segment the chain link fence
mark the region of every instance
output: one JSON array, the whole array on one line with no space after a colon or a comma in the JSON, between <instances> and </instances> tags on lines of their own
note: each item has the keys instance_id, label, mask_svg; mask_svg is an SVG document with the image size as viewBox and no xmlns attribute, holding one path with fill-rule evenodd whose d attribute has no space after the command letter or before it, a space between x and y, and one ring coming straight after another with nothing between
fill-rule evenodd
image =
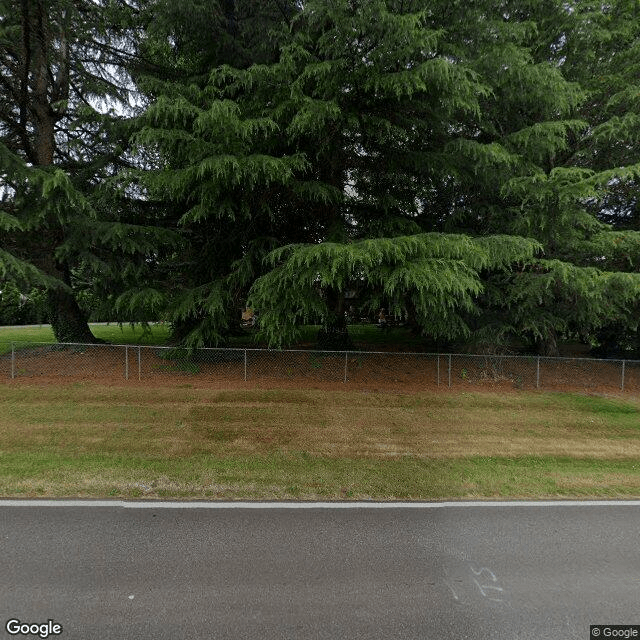
<instances>
[{"instance_id":1,"label":"chain link fence","mask_svg":"<svg viewBox=\"0 0 640 640\"><path fill-rule=\"evenodd\" d=\"M7 379L34 378L60 378L84 380L177 381L183 379L205 382L244 381L319 383L352 383L356 385L378 384L391 387L448 387L465 388L484 387L530 389L552 389L623 390L640 392L640 361L520 356L345 351L279 350L228 348L187 349L173 347L79 344L23 343L0 343L0 375Z\"/></svg>"}]
</instances>

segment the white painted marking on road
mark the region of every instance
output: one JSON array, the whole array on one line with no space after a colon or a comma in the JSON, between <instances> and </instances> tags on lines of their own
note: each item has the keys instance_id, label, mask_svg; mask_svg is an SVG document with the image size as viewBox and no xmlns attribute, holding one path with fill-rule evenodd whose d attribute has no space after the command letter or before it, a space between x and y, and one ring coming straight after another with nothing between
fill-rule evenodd
<instances>
[{"instance_id":1,"label":"white painted marking on road","mask_svg":"<svg viewBox=\"0 0 640 640\"><path fill-rule=\"evenodd\" d=\"M605 501L503 501L449 502L309 502L210 502L185 501L179 502L98 500L47 500L41 499L27 500L0 499L0 507L89 507L139 509L215 509L219 510L230 509L422 509L504 507L585 507L607 506L624 507L640 507L640 500Z\"/></svg>"},{"instance_id":2,"label":"white painted marking on road","mask_svg":"<svg viewBox=\"0 0 640 640\"><path fill-rule=\"evenodd\" d=\"M446 568L444 568L444 571L446 578L444 582L446 586L450 589L455 600L459 602L459 598L452 584L452 581Z\"/></svg>"},{"instance_id":3,"label":"white painted marking on road","mask_svg":"<svg viewBox=\"0 0 640 640\"><path fill-rule=\"evenodd\" d=\"M481 585L474 577L473 581L476 585L482 594L482 595L486 597L487 595L486 590L492 589L501 592L505 591L500 587L491 585L482 584L484 585Z\"/></svg>"},{"instance_id":4,"label":"white painted marking on road","mask_svg":"<svg viewBox=\"0 0 640 640\"><path fill-rule=\"evenodd\" d=\"M485 567L477 570L471 565L469 565L473 574L476 576L481 577L484 575L489 578L493 584L487 584L483 578L483 585L475 578L471 578L483 596L489 600L502 603L504 600L496 596L504 594L504 589L497 585L498 581L494 573L489 569Z\"/></svg>"},{"instance_id":5,"label":"white painted marking on road","mask_svg":"<svg viewBox=\"0 0 640 640\"><path fill-rule=\"evenodd\" d=\"M492 581L493 582L497 582L497 579L494 573L490 570L486 568L482 568L478 571L477 572L471 564L470 567L472 571L476 576L480 576L484 573L487 573L490 577Z\"/></svg>"}]
</instances>

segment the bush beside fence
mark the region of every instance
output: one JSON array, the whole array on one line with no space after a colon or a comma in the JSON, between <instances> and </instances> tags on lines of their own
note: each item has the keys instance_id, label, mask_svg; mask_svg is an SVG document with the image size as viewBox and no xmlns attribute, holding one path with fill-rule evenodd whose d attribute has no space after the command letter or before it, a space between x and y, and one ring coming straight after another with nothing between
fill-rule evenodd
<instances>
[{"instance_id":1,"label":"bush beside fence","mask_svg":"<svg viewBox=\"0 0 640 640\"><path fill-rule=\"evenodd\" d=\"M376 383L392 386L426 387L430 386L465 387L487 386L526 389L560 388L587 389L608 388L640 392L640 360L604 360L584 358L551 358L547 357L383 352L243 349L222 348L190 350L172 347L117 345L31 343L12 342L0 345L0 374L8 379L33 378L68 378L94 380L164 381L169 382L186 378L203 381L287 381L366 384Z\"/></svg>"}]
</instances>

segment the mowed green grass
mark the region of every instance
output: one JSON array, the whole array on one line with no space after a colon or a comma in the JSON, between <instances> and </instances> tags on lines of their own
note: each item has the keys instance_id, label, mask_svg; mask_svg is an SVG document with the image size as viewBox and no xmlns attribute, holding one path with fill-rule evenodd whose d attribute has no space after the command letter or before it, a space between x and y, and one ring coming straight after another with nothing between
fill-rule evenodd
<instances>
[{"instance_id":1,"label":"mowed green grass","mask_svg":"<svg viewBox=\"0 0 640 640\"><path fill-rule=\"evenodd\" d=\"M349 332L356 349L371 350L390 347L402 351L414 350L423 351L423 338L411 334L407 328L396 327L383 332L374 325L357 324L349 326ZM90 325L92 333L97 337L114 344L162 345L167 342L170 332L170 324L150 324L147 332L138 324L133 326L129 324L119 325L115 323L110 325L94 324ZM10 327L0 328L0 354L11 351L11 342L27 342L52 343L56 341L50 327L45 325L38 327ZM253 332L247 332L245 335L229 338L229 346L239 348L257 348L267 347L266 343L257 341ZM292 348L313 346L320 326L315 325L301 326L299 339L296 344L288 345Z\"/></svg>"},{"instance_id":2,"label":"mowed green grass","mask_svg":"<svg viewBox=\"0 0 640 640\"><path fill-rule=\"evenodd\" d=\"M421 500L504 498L640 497L640 400L546 393L433 393L403 394L306 390L220 390L193 388L102 387L93 383L47 386L8 383L0 386L0 496L186 498L192 499Z\"/></svg>"},{"instance_id":3,"label":"mowed green grass","mask_svg":"<svg viewBox=\"0 0 640 640\"><path fill-rule=\"evenodd\" d=\"M156 345L165 343L169 334L169 325L150 324L147 331L140 325L125 324L121 326L117 324L102 325L90 324L92 333L97 337L114 344ZM54 343L55 339L51 327L47 325L37 327L10 327L0 329L0 354L10 352L12 342L19 343L25 342L34 343Z\"/></svg>"}]
</instances>

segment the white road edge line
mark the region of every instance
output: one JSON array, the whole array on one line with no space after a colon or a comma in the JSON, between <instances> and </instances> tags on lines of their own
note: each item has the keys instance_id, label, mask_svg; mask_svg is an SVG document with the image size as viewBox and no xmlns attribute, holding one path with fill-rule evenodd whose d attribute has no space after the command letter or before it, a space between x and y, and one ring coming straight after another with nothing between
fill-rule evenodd
<instances>
[{"instance_id":1,"label":"white road edge line","mask_svg":"<svg viewBox=\"0 0 640 640\"><path fill-rule=\"evenodd\" d=\"M0 499L0 508L5 507L90 507L136 509L216 509L220 510L231 509L429 509L481 507L564 507L627 506L640 507L640 501L636 500L604 501L600 500L532 501L503 501L431 502L266 502L208 502L137 501L103 500L22 500Z\"/></svg>"}]
</instances>

